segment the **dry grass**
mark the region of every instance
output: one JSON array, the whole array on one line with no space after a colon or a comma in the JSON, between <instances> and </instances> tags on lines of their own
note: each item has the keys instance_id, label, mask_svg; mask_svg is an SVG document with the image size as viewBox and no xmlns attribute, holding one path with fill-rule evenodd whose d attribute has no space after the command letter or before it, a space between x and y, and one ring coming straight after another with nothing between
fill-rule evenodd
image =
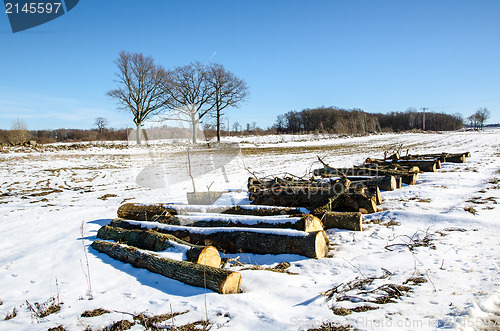
<instances>
[{"instance_id":1,"label":"dry grass","mask_svg":"<svg viewBox=\"0 0 500 331\"><path fill-rule=\"evenodd\" d=\"M104 314L110 313L110 311L102 308L98 308L93 310L88 310L82 313L81 316L82 317L93 317L100 316Z\"/></svg>"},{"instance_id":2,"label":"dry grass","mask_svg":"<svg viewBox=\"0 0 500 331\"><path fill-rule=\"evenodd\" d=\"M4 320L9 320L17 316L17 312L16 308L13 308L12 312L8 312L4 318Z\"/></svg>"}]
</instances>

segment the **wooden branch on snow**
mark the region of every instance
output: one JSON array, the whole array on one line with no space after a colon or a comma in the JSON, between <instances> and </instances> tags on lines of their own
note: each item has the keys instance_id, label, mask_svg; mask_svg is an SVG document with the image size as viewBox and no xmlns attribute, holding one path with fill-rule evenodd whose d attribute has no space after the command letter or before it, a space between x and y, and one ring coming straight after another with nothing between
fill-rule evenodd
<instances>
[{"instance_id":1,"label":"wooden branch on snow","mask_svg":"<svg viewBox=\"0 0 500 331\"><path fill-rule=\"evenodd\" d=\"M216 248L212 246L205 246L195 245L179 239L173 235L160 233L152 230L128 230L120 228L108 226L102 226L97 233L97 238L107 240L112 240L143 249L154 251L163 251L169 248L184 248L187 261L219 268L221 261L220 256Z\"/></svg>"},{"instance_id":2,"label":"wooden branch on snow","mask_svg":"<svg viewBox=\"0 0 500 331\"><path fill-rule=\"evenodd\" d=\"M113 258L123 262L132 264L135 268L143 268L155 273L177 280L189 285L207 288L221 294L231 294L240 292L241 274L227 270L193 263L184 261L179 261L161 257L156 254L143 251L129 246L97 240L92 243L91 247L102 253L106 254Z\"/></svg>"},{"instance_id":3,"label":"wooden branch on snow","mask_svg":"<svg viewBox=\"0 0 500 331\"><path fill-rule=\"evenodd\" d=\"M257 229L235 228L201 228L169 225L152 222L131 221L120 219L114 219L109 226L133 229L150 228L158 232L171 234L181 239L194 244L214 245L218 249L230 253L281 254L296 254L314 258L321 258L327 255L328 249L328 240L324 231L310 232L305 232L288 229Z\"/></svg>"}]
</instances>

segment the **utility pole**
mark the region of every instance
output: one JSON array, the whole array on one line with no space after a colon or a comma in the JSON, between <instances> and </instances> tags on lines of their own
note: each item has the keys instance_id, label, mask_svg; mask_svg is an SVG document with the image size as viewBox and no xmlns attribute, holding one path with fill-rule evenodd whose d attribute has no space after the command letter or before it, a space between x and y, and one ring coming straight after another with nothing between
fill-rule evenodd
<instances>
[{"instance_id":1,"label":"utility pole","mask_svg":"<svg viewBox=\"0 0 500 331\"><path fill-rule=\"evenodd\" d=\"M429 109L425 107L421 108L421 109L423 112L423 131L425 131L425 111Z\"/></svg>"}]
</instances>

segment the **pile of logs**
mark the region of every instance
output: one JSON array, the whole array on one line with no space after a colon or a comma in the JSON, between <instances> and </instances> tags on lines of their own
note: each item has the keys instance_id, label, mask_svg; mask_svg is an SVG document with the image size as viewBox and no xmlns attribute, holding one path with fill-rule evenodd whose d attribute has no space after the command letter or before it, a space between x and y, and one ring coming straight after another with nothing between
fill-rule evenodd
<instances>
[{"instance_id":1,"label":"pile of logs","mask_svg":"<svg viewBox=\"0 0 500 331\"><path fill-rule=\"evenodd\" d=\"M403 184L415 185L421 172L438 170L443 162L464 163L469 153L451 154L447 153L433 154L409 155L402 157L397 153L383 159L367 159L364 164L350 168L334 168L321 161L325 167L313 171L313 176L309 179L276 178L268 180L249 178L248 183L249 199L253 205L213 205L147 204L127 203L119 207L116 218L110 224L99 229L96 240L91 245L94 249L113 258L191 285L210 289L221 294L240 293L241 274L223 268L219 251L227 253L280 254L297 254L310 258L323 258L328 254L329 243L325 230L335 228L362 231L362 214L377 212L377 205L382 204L381 191L391 191L401 188Z\"/></svg>"},{"instance_id":2,"label":"pile of logs","mask_svg":"<svg viewBox=\"0 0 500 331\"><path fill-rule=\"evenodd\" d=\"M416 185L421 172L434 172L441 167L441 162L448 162L463 163L470 152L454 154L449 153L410 155L402 157L397 153L383 159L368 158L363 164L349 168L337 168L330 166L319 159L324 167L313 170L313 176L309 179L277 178L266 180L261 180L254 178L249 178L248 182L249 198L253 204L277 206L298 207L305 207L311 210L312 214L320 218L324 215L324 211L353 212L370 213L377 212L377 206L382 202L380 191L393 191L402 187L404 185Z\"/></svg>"},{"instance_id":3,"label":"pile of logs","mask_svg":"<svg viewBox=\"0 0 500 331\"><path fill-rule=\"evenodd\" d=\"M97 234L98 239L91 244L93 248L113 258L191 285L207 288L222 294L240 293L241 274L221 268L221 258L218 251L226 253L281 254L296 254L311 258L323 258L328 254L329 242L324 230L333 227L343 227L354 230L361 230L361 213L326 213L331 215L323 217L325 224L303 208L241 205L237 206L207 206L164 204L147 204L127 203L119 207L116 218L107 225L100 228ZM182 253L182 260L168 258L166 254L173 251Z\"/></svg>"}]
</instances>

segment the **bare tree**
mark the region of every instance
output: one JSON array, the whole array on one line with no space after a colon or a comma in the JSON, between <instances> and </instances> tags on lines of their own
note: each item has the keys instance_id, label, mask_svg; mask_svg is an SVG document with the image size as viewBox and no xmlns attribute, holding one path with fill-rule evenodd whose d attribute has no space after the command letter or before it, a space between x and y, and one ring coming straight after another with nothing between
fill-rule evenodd
<instances>
[{"instance_id":1,"label":"bare tree","mask_svg":"<svg viewBox=\"0 0 500 331\"><path fill-rule=\"evenodd\" d=\"M9 139L12 144L21 144L27 141L29 137L29 133L28 132L26 123L22 120L18 118L18 119L12 122L11 125L11 130L9 135Z\"/></svg>"},{"instance_id":2,"label":"bare tree","mask_svg":"<svg viewBox=\"0 0 500 331\"><path fill-rule=\"evenodd\" d=\"M100 135L101 135L104 130L106 129L109 124L108 120L105 118L101 117L97 117L95 120L95 123L96 129Z\"/></svg>"},{"instance_id":3,"label":"bare tree","mask_svg":"<svg viewBox=\"0 0 500 331\"><path fill-rule=\"evenodd\" d=\"M121 109L131 112L134 117L133 121L136 125L137 130L136 135L137 144L141 144L141 128L144 122L160 112L166 100L162 86L162 82L166 77L164 69L160 66L155 64L154 59L141 53L130 53L125 51L121 51L118 58L114 62L118 68L117 79L118 88L107 92L107 95L117 100Z\"/></svg>"},{"instance_id":4,"label":"bare tree","mask_svg":"<svg viewBox=\"0 0 500 331\"><path fill-rule=\"evenodd\" d=\"M241 124L240 126L239 122L234 122L236 123L233 123L232 127L234 132L239 132L241 128Z\"/></svg>"},{"instance_id":5,"label":"bare tree","mask_svg":"<svg viewBox=\"0 0 500 331\"><path fill-rule=\"evenodd\" d=\"M165 100L164 105L169 111L167 119L186 121L190 123L192 135L192 142L196 143L197 139L198 127L203 117L209 113L215 106L213 99L214 91L209 83L207 68L199 62L195 62L184 66L177 67L167 73L168 79L163 80L163 89Z\"/></svg>"},{"instance_id":6,"label":"bare tree","mask_svg":"<svg viewBox=\"0 0 500 331\"><path fill-rule=\"evenodd\" d=\"M231 72L225 69L223 65L214 63L208 66L208 78L210 87L213 89L213 97L212 97L214 105L213 110L217 128L217 141L220 142L221 120L223 110L228 107L238 107L245 99L248 95L248 87L245 81L239 78Z\"/></svg>"},{"instance_id":7,"label":"bare tree","mask_svg":"<svg viewBox=\"0 0 500 331\"><path fill-rule=\"evenodd\" d=\"M481 108L480 108L474 113L474 117L476 118L478 125L482 131L485 122L490 118L490 111L485 107Z\"/></svg>"}]
</instances>

